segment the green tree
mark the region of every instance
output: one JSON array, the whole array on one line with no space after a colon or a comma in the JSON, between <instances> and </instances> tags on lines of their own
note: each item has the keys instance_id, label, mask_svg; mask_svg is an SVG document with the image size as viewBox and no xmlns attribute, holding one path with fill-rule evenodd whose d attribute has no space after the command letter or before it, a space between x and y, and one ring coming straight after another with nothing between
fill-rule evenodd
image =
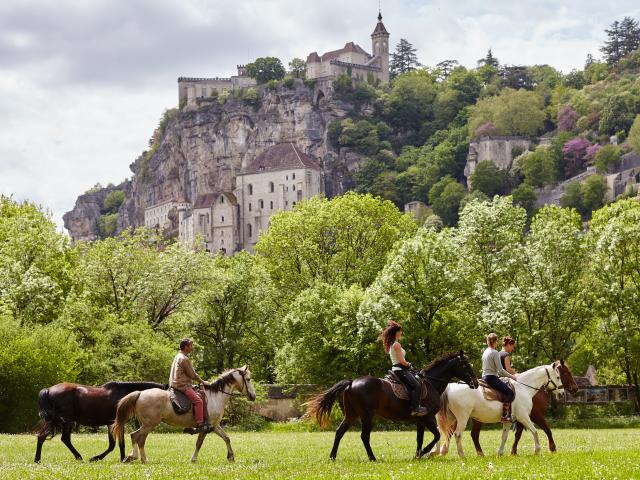
<instances>
[{"instance_id":1,"label":"green tree","mask_svg":"<svg viewBox=\"0 0 640 480\"><path fill-rule=\"evenodd\" d=\"M618 146L612 145L606 145L598 150L595 155L595 164L596 168L599 173L604 173L615 170L619 166L621 158L621 150Z\"/></svg>"},{"instance_id":2,"label":"green tree","mask_svg":"<svg viewBox=\"0 0 640 480\"><path fill-rule=\"evenodd\" d=\"M508 189L509 183L508 172L500 169L490 160L486 160L479 163L476 167L470 178L472 189L482 192L486 195L491 198L495 195L503 194Z\"/></svg>"},{"instance_id":3,"label":"green tree","mask_svg":"<svg viewBox=\"0 0 640 480\"><path fill-rule=\"evenodd\" d=\"M586 297L589 285L586 277L587 255L582 232L582 220L576 211L553 206L545 206L534 216L529 233L525 241L525 266L520 269L517 282L521 300L522 318L518 325L518 331L513 333L519 336L520 351L525 358L525 364L532 367L541 363L548 363L568 356L575 350L578 338L590 326Z\"/></svg>"},{"instance_id":4,"label":"green tree","mask_svg":"<svg viewBox=\"0 0 640 480\"><path fill-rule=\"evenodd\" d=\"M596 175L592 175L583 182L573 182L567 186L560 202L562 207L575 208L585 219L590 217L592 211L596 210L603 206L607 189L606 181L603 177Z\"/></svg>"},{"instance_id":5,"label":"green tree","mask_svg":"<svg viewBox=\"0 0 640 480\"><path fill-rule=\"evenodd\" d=\"M468 126L470 135L474 134L481 125L491 122L499 132L505 135L536 135L542 128L547 115L544 109L543 99L538 93L524 90L516 90L506 87L499 96L490 97L479 100L473 108Z\"/></svg>"},{"instance_id":6,"label":"green tree","mask_svg":"<svg viewBox=\"0 0 640 480\"><path fill-rule=\"evenodd\" d=\"M414 237L401 242L390 255L387 263L374 283L367 290L358 314L364 331L371 339L385 326L389 319L396 319L403 325L407 334L405 347L416 364L425 364L439 354L459 348L466 339L460 334L462 326L456 314L457 306L465 292L464 279L457 274L458 253L449 229L440 231L420 229Z\"/></svg>"},{"instance_id":7,"label":"green tree","mask_svg":"<svg viewBox=\"0 0 640 480\"><path fill-rule=\"evenodd\" d=\"M601 113L598 128L601 133L609 135L613 135L622 130L627 132L633 122L633 112L627 104L626 98L622 95L613 95L606 98L606 103Z\"/></svg>"},{"instance_id":8,"label":"green tree","mask_svg":"<svg viewBox=\"0 0 640 480\"><path fill-rule=\"evenodd\" d=\"M526 183L522 183L511 192L511 197L512 195L514 205L524 208L527 213L527 217L531 218L536 211L537 196L533 187Z\"/></svg>"},{"instance_id":9,"label":"green tree","mask_svg":"<svg viewBox=\"0 0 640 480\"><path fill-rule=\"evenodd\" d=\"M286 72L281 60L275 57L261 57L246 65L246 69L248 76L255 79L260 85L268 82L271 80L280 80L285 76Z\"/></svg>"},{"instance_id":10,"label":"green tree","mask_svg":"<svg viewBox=\"0 0 640 480\"><path fill-rule=\"evenodd\" d=\"M401 38L394 51L391 55L390 64L390 73L392 78L396 77L397 75L406 73L415 69L420 66L417 57L417 49L413 47L413 45L405 39Z\"/></svg>"},{"instance_id":11,"label":"green tree","mask_svg":"<svg viewBox=\"0 0 640 480\"><path fill-rule=\"evenodd\" d=\"M449 226L453 226L457 224L460 205L467 193L464 187L449 176L446 176L432 186L429 192L429 202L431 203L434 213L440 217L445 225Z\"/></svg>"},{"instance_id":12,"label":"green tree","mask_svg":"<svg viewBox=\"0 0 640 480\"><path fill-rule=\"evenodd\" d=\"M591 249L591 264L590 289L593 295L594 309L598 316L602 330L608 341L600 346L609 354L614 356L616 360L615 365L623 371L627 383L635 386L635 410L640 413L640 246L640 204L633 198L613 203L594 213L590 226L589 237Z\"/></svg>"},{"instance_id":13,"label":"green tree","mask_svg":"<svg viewBox=\"0 0 640 480\"><path fill-rule=\"evenodd\" d=\"M306 78L306 62L299 58L294 58L288 63L289 69L289 73L292 77L296 78L300 78L302 79Z\"/></svg>"},{"instance_id":14,"label":"green tree","mask_svg":"<svg viewBox=\"0 0 640 480\"><path fill-rule=\"evenodd\" d=\"M251 363L252 371L260 378L274 380L270 371L274 357L277 327L275 321L277 310L277 294L267 271L261 263L261 259L243 252L231 257L219 256L202 262L201 267L205 274L200 287L190 300L190 313L187 323L197 341L203 348L201 367L210 375L221 372L225 369Z\"/></svg>"},{"instance_id":15,"label":"green tree","mask_svg":"<svg viewBox=\"0 0 640 480\"><path fill-rule=\"evenodd\" d=\"M315 198L299 203L294 210L278 213L271 217L270 229L260 237L255 250L265 258L267 267L277 286L292 296L320 281L331 284L350 285L355 282L365 288L371 283L385 263L388 252L396 241L413 234L417 227L411 216L401 213L393 203L372 196L349 193L331 200Z\"/></svg>"},{"instance_id":16,"label":"green tree","mask_svg":"<svg viewBox=\"0 0 640 480\"><path fill-rule=\"evenodd\" d=\"M551 184L556 180L558 172L558 167L555 153L552 147L546 146L538 146L535 151L527 153L520 161L521 172L524 176L524 181L533 187L543 187Z\"/></svg>"},{"instance_id":17,"label":"green tree","mask_svg":"<svg viewBox=\"0 0 640 480\"><path fill-rule=\"evenodd\" d=\"M125 193L121 190L113 190L106 195L104 200L103 205L102 213L114 213L118 211L125 199Z\"/></svg>"},{"instance_id":18,"label":"green tree","mask_svg":"<svg viewBox=\"0 0 640 480\"><path fill-rule=\"evenodd\" d=\"M640 154L640 115L636 115L635 119L629 132L628 138L627 140L632 149Z\"/></svg>"}]
</instances>

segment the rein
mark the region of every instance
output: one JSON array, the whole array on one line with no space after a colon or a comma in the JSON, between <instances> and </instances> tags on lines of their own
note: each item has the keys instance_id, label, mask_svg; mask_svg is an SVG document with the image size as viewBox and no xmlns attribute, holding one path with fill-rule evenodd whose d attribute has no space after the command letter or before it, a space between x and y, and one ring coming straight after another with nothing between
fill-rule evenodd
<instances>
[{"instance_id":1,"label":"rein","mask_svg":"<svg viewBox=\"0 0 640 480\"><path fill-rule=\"evenodd\" d=\"M245 396L241 393L244 391L246 391L247 387L246 383L246 379L244 375L245 374L238 370L238 372L241 376L243 381L241 392L239 395L234 394L233 392L227 392L223 390L219 390L221 391L219 392L229 396L233 396L240 397Z\"/></svg>"},{"instance_id":2,"label":"rein","mask_svg":"<svg viewBox=\"0 0 640 480\"><path fill-rule=\"evenodd\" d=\"M558 386L558 384L552 379L546 366L545 367L545 371L548 378L547 382L543 386L539 388L531 386L520 381L516 379L515 382L534 390L541 391L545 391L550 392L558 390L564 387L562 383ZM550 384L554 386L553 390L548 388Z\"/></svg>"}]
</instances>

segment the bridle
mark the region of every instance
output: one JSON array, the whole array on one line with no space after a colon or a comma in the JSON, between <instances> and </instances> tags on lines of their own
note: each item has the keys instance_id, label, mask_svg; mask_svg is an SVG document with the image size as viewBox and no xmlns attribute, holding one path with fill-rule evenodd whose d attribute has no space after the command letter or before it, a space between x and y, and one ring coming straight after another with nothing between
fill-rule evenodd
<instances>
[{"instance_id":1,"label":"bridle","mask_svg":"<svg viewBox=\"0 0 640 480\"><path fill-rule=\"evenodd\" d=\"M535 390L542 391L552 392L560 389L564 389L564 385L562 384L561 379L559 385L552 379L547 366L545 364L545 372L547 375L548 380L542 387L538 388L531 386L517 380L514 380L522 385ZM548 388L551 384L554 388L552 389ZM557 367L553 367L554 368L557 372ZM558 377L560 378L559 372Z\"/></svg>"},{"instance_id":2,"label":"bridle","mask_svg":"<svg viewBox=\"0 0 640 480\"><path fill-rule=\"evenodd\" d=\"M242 387L240 390L241 394L240 395L236 395L232 392L227 392L223 390L220 390L220 392L226 395L230 396L236 396L240 397L245 395L248 390L247 381L246 382L245 372L239 369L235 370L239 373L242 378Z\"/></svg>"}]
</instances>

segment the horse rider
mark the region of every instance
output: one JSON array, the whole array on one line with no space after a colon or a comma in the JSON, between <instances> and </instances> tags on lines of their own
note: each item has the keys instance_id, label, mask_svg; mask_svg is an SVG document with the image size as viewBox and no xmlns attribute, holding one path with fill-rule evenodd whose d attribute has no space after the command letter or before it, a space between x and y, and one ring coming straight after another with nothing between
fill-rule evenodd
<instances>
[{"instance_id":1,"label":"horse rider","mask_svg":"<svg viewBox=\"0 0 640 480\"><path fill-rule=\"evenodd\" d=\"M510 388L499 377L509 377L515 381L517 377L515 373L511 373L505 369L502 365L499 352L496 349L498 337L495 333L489 333L486 338L488 347L484 351L482 357L482 378L489 386L499 391L504 395L503 412L501 420L504 422L512 422L510 407L515 395Z\"/></svg>"},{"instance_id":2,"label":"horse rider","mask_svg":"<svg viewBox=\"0 0 640 480\"><path fill-rule=\"evenodd\" d=\"M169 386L183 393L190 399L193 404L196 423L196 432L205 432L210 430L210 425L204 421L204 416L203 403L201 398L194 390L192 384L194 381L201 385L209 385L209 382L204 381L193 368L191 361L188 356L193 351L193 342L188 338L183 338L180 343L180 351L174 356L169 379Z\"/></svg>"},{"instance_id":3,"label":"horse rider","mask_svg":"<svg viewBox=\"0 0 640 480\"><path fill-rule=\"evenodd\" d=\"M503 337L501 352L499 352L501 364L504 369L511 374L517 374L517 372L512 368L511 363L511 355L515 348L516 342L513 338L509 336Z\"/></svg>"},{"instance_id":4,"label":"horse rider","mask_svg":"<svg viewBox=\"0 0 640 480\"><path fill-rule=\"evenodd\" d=\"M388 325L380 334L379 338L383 343L385 351L389 354L392 365L392 370L401 380L406 387L409 393L411 416L423 416L428 413L427 409L419 405L421 390L421 386L411 371L414 366L405 359L406 352L402 347L399 341L403 333L401 325L393 321L389 321Z\"/></svg>"}]
</instances>

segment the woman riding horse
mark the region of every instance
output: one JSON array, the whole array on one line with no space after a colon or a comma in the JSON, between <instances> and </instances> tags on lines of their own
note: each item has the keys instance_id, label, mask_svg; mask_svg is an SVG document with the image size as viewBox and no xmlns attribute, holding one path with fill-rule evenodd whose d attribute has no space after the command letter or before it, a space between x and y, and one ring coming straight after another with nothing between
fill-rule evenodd
<instances>
[{"instance_id":1,"label":"woman riding horse","mask_svg":"<svg viewBox=\"0 0 640 480\"><path fill-rule=\"evenodd\" d=\"M498 351L495 348L497 344L498 336L494 333L490 333L487 337L487 347L483 353L482 358L482 378L488 385L502 393L504 397L502 420L504 422L512 422L510 408L514 396L512 391L499 377L508 377L516 381L517 376L508 372L502 365Z\"/></svg>"},{"instance_id":2,"label":"woman riding horse","mask_svg":"<svg viewBox=\"0 0 640 480\"><path fill-rule=\"evenodd\" d=\"M411 416L423 416L428 413L427 409L419 405L421 389L421 385L416 379L412 372L413 368L412 364L406 361L406 352L402 347L399 341L403 334L402 326L394 321L389 321L387 327L380 333L379 338L383 343L385 351L390 357L392 366L392 370L396 375L405 385L409 393Z\"/></svg>"}]
</instances>

